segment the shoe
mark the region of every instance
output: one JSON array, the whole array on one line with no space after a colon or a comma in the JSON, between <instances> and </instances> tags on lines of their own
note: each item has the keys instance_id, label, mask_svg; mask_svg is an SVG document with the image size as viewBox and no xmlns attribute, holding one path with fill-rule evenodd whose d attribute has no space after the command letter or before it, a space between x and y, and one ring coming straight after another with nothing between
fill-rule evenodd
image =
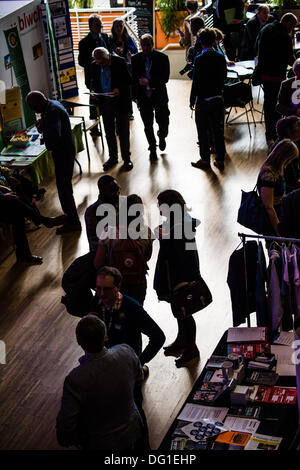
<instances>
[{"instance_id":1,"label":"shoe","mask_svg":"<svg viewBox=\"0 0 300 470\"><path fill-rule=\"evenodd\" d=\"M124 162L123 167L126 171L129 171L133 169L133 164L131 160Z\"/></svg>"},{"instance_id":2,"label":"shoe","mask_svg":"<svg viewBox=\"0 0 300 470\"><path fill-rule=\"evenodd\" d=\"M134 116L135 115L131 114L130 113L129 118L130 121L134 120Z\"/></svg>"},{"instance_id":3,"label":"shoe","mask_svg":"<svg viewBox=\"0 0 300 470\"><path fill-rule=\"evenodd\" d=\"M42 217L42 221L41 219L42 224L48 228L52 228L56 226L60 226L66 223L67 219L67 216L65 215L60 215L62 216L54 217Z\"/></svg>"},{"instance_id":4,"label":"shoe","mask_svg":"<svg viewBox=\"0 0 300 470\"><path fill-rule=\"evenodd\" d=\"M151 150L153 151L150 151L150 157L149 157L151 162L157 161L158 159L157 154L155 150Z\"/></svg>"},{"instance_id":5,"label":"shoe","mask_svg":"<svg viewBox=\"0 0 300 470\"><path fill-rule=\"evenodd\" d=\"M43 263L43 258L35 255L27 255L29 256L18 257L17 259L17 263L24 263L34 265L38 265Z\"/></svg>"},{"instance_id":6,"label":"shoe","mask_svg":"<svg viewBox=\"0 0 300 470\"><path fill-rule=\"evenodd\" d=\"M142 367L143 368L144 376L144 380L146 380L148 378L149 374L149 368L148 366L144 364Z\"/></svg>"},{"instance_id":7,"label":"shoe","mask_svg":"<svg viewBox=\"0 0 300 470\"><path fill-rule=\"evenodd\" d=\"M224 162L216 160L213 163L216 168L220 170L218 171L224 171Z\"/></svg>"},{"instance_id":8,"label":"shoe","mask_svg":"<svg viewBox=\"0 0 300 470\"><path fill-rule=\"evenodd\" d=\"M211 146L210 149L210 153L212 154L216 154L216 150L215 146Z\"/></svg>"},{"instance_id":9,"label":"shoe","mask_svg":"<svg viewBox=\"0 0 300 470\"><path fill-rule=\"evenodd\" d=\"M103 170L106 171L113 167L118 163L118 159L110 158L103 164Z\"/></svg>"},{"instance_id":10,"label":"shoe","mask_svg":"<svg viewBox=\"0 0 300 470\"><path fill-rule=\"evenodd\" d=\"M75 224L71 224L67 222L65 224L60 227L56 229L56 234L59 235L71 232L80 231L82 230L81 224L79 223Z\"/></svg>"},{"instance_id":11,"label":"shoe","mask_svg":"<svg viewBox=\"0 0 300 470\"><path fill-rule=\"evenodd\" d=\"M164 151L166 147L166 142L165 138L161 137L159 139L159 149L162 151Z\"/></svg>"},{"instance_id":12,"label":"shoe","mask_svg":"<svg viewBox=\"0 0 300 470\"><path fill-rule=\"evenodd\" d=\"M211 169L210 162L205 161L201 159L196 162L191 162L191 165L196 168L204 170Z\"/></svg>"},{"instance_id":13,"label":"shoe","mask_svg":"<svg viewBox=\"0 0 300 470\"><path fill-rule=\"evenodd\" d=\"M100 131L97 127L94 127L90 132L91 136L97 136L95 137L100 136L101 136L101 132Z\"/></svg>"},{"instance_id":14,"label":"shoe","mask_svg":"<svg viewBox=\"0 0 300 470\"><path fill-rule=\"evenodd\" d=\"M170 356L179 357L183 353L184 349L185 348L174 341L173 343L168 346L164 347L164 355L166 356Z\"/></svg>"},{"instance_id":15,"label":"shoe","mask_svg":"<svg viewBox=\"0 0 300 470\"><path fill-rule=\"evenodd\" d=\"M176 367L181 368L179 367L184 367L190 365L191 362L200 357L200 354L198 349L196 345L193 346L188 348L184 350L183 354L177 359L175 361Z\"/></svg>"}]
</instances>

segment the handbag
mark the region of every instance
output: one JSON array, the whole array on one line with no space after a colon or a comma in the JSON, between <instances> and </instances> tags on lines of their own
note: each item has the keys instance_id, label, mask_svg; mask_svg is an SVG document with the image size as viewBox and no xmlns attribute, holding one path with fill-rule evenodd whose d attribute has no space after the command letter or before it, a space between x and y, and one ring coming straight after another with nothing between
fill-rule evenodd
<instances>
[{"instance_id":1,"label":"handbag","mask_svg":"<svg viewBox=\"0 0 300 470\"><path fill-rule=\"evenodd\" d=\"M200 275L198 279L187 283L182 283L177 287L173 291L171 297L171 307L173 315L178 319L184 319L203 309L209 305L212 301L212 296L210 291L207 285Z\"/></svg>"},{"instance_id":2,"label":"handbag","mask_svg":"<svg viewBox=\"0 0 300 470\"><path fill-rule=\"evenodd\" d=\"M258 234L266 234L272 232L272 226L263 204L260 196L257 191L257 184L252 191L248 192L242 191L241 201L240 206L238 212L237 222L245 227L250 229Z\"/></svg>"}]
</instances>

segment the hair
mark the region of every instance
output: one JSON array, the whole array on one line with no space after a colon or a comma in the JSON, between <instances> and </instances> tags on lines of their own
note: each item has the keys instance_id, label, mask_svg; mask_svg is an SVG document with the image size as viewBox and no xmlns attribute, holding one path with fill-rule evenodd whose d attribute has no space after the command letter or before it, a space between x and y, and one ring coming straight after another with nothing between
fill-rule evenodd
<instances>
[{"instance_id":1,"label":"hair","mask_svg":"<svg viewBox=\"0 0 300 470\"><path fill-rule=\"evenodd\" d=\"M299 152L296 144L289 139L283 139L276 145L267 158L264 165L269 166L277 173L282 173L284 167L299 156Z\"/></svg>"},{"instance_id":2,"label":"hair","mask_svg":"<svg viewBox=\"0 0 300 470\"><path fill-rule=\"evenodd\" d=\"M154 45L154 41L152 35L151 35L147 33L147 34L142 35L140 39L140 43L141 42L145 40L147 40L151 41L152 45Z\"/></svg>"},{"instance_id":3,"label":"hair","mask_svg":"<svg viewBox=\"0 0 300 470\"><path fill-rule=\"evenodd\" d=\"M144 214L144 208L142 198L136 194L132 194L127 197L127 212L129 213L130 206L139 205L140 209L139 213L142 218ZM131 215L127 214L127 219L128 225L129 225L131 221L135 220L137 216L137 214Z\"/></svg>"},{"instance_id":4,"label":"hair","mask_svg":"<svg viewBox=\"0 0 300 470\"><path fill-rule=\"evenodd\" d=\"M158 200L160 204L165 204L169 206L169 207L173 205L174 204L179 204L182 208L185 213L187 209L186 207L186 203L183 197L178 191L170 189L168 189L158 194L157 199Z\"/></svg>"},{"instance_id":5,"label":"hair","mask_svg":"<svg viewBox=\"0 0 300 470\"><path fill-rule=\"evenodd\" d=\"M290 116L284 117L277 121L276 127L276 131L277 135L280 140L288 138L291 131L292 133L295 131L296 125L299 121L300 123L300 118L296 116L292 115Z\"/></svg>"},{"instance_id":6,"label":"hair","mask_svg":"<svg viewBox=\"0 0 300 470\"><path fill-rule=\"evenodd\" d=\"M209 47L214 45L216 38L216 33L214 28L206 28L202 30L199 35L199 39L201 42L203 46L207 46Z\"/></svg>"},{"instance_id":7,"label":"hair","mask_svg":"<svg viewBox=\"0 0 300 470\"><path fill-rule=\"evenodd\" d=\"M96 14L93 14L89 16L88 20L89 28L91 29L93 22L95 19L99 20L101 24L101 30L102 28L102 21L100 15Z\"/></svg>"},{"instance_id":8,"label":"hair","mask_svg":"<svg viewBox=\"0 0 300 470\"><path fill-rule=\"evenodd\" d=\"M93 353L100 352L104 346L104 342L106 334L106 327L104 322L99 318L95 315L86 315L81 319L77 325L76 330L76 336L78 344L87 352Z\"/></svg>"},{"instance_id":9,"label":"hair","mask_svg":"<svg viewBox=\"0 0 300 470\"><path fill-rule=\"evenodd\" d=\"M124 26L124 29L122 34L122 38L124 41L128 41L129 37L129 35L125 21L120 18L115 18L113 21L111 29L111 33L113 40L116 40L117 38L117 36L114 29L115 24L119 22L122 22Z\"/></svg>"},{"instance_id":10,"label":"hair","mask_svg":"<svg viewBox=\"0 0 300 470\"><path fill-rule=\"evenodd\" d=\"M285 24L286 23L290 23L294 24L294 26L298 23L298 19L297 16L290 12L289 12L287 13L286 13L281 17L280 22Z\"/></svg>"},{"instance_id":11,"label":"hair","mask_svg":"<svg viewBox=\"0 0 300 470\"><path fill-rule=\"evenodd\" d=\"M92 55L94 59L95 57L95 53L97 53L97 55L105 58L109 58L110 53L109 52L105 47L98 47L94 49Z\"/></svg>"},{"instance_id":12,"label":"hair","mask_svg":"<svg viewBox=\"0 0 300 470\"><path fill-rule=\"evenodd\" d=\"M115 181L115 178L110 175L104 175L99 178L97 183L99 191L100 192L108 185Z\"/></svg>"},{"instance_id":13,"label":"hair","mask_svg":"<svg viewBox=\"0 0 300 470\"><path fill-rule=\"evenodd\" d=\"M297 58L294 63L293 66L293 70L296 75L296 71L298 68L300 72L300 58Z\"/></svg>"},{"instance_id":14,"label":"hair","mask_svg":"<svg viewBox=\"0 0 300 470\"><path fill-rule=\"evenodd\" d=\"M213 28L216 34L216 40L221 41L223 40L225 36L223 32L219 29L217 28Z\"/></svg>"},{"instance_id":15,"label":"hair","mask_svg":"<svg viewBox=\"0 0 300 470\"><path fill-rule=\"evenodd\" d=\"M196 27L198 31L205 28L205 24L202 18L198 16L191 18L190 24L192 27L192 25Z\"/></svg>"},{"instance_id":16,"label":"hair","mask_svg":"<svg viewBox=\"0 0 300 470\"><path fill-rule=\"evenodd\" d=\"M187 0L185 4L186 9L191 11L192 12L196 12L198 10L199 6L198 1L194 0Z\"/></svg>"},{"instance_id":17,"label":"hair","mask_svg":"<svg viewBox=\"0 0 300 470\"><path fill-rule=\"evenodd\" d=\"M268 5L259 5L257 9L257 13L260 13L261 11L268 10L270 13L270 9Z\"/></svg>"},{"instance_id":18,"label":"hair","mask_svg":"<svg viewBox=\"0 0 300 470\"><path fill-rule=\"evenodd\" d=\"M119 286L121 284L122 280L122 275L118 269L113 267L107 266L102 266L97 272L97 277L100 276L106 277L104 276L110 276L114 278L114 284L115 286Z\"/></svg>"}]
</instances>

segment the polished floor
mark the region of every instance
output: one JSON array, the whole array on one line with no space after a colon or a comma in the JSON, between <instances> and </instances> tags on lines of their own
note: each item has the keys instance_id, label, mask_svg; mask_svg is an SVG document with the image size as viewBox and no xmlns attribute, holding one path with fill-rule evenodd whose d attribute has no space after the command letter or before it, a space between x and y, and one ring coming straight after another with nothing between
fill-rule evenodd
<instances>
[{"instance_id":1,"label":"polished floor","mask_svg":"<svg viewBox=\"0 0 300 470\"><path fill-rule=\"evenodd\" d=\"M252 139L245 123L226 126L226 148L225 170L222 174L216 169L206 173L192 167L190 162L199 159L195 123L188 105L191 82L182 80L171 80L168 85L170 104L170 129L166 149L155 164L149 163L147 145L138 109L134 108L135 119L131 123L131 148L134 167L130 173L122 172L119 166L109 172L118 179L123 194L138 193L146 205L152 229L158 221L156 197L161 190L172 188L181 192L191 210L191 214L202 221L197 233L197 242L200 256L201 272L213 293L213 303L206 309L195 315L197 326L197 341L201 356L200 362L191 368L176 369L173 357L165 357L162 351L149 363L150 375L144 385L144 404L149 424L151 447L156 450L222 334L232 323L230 293L226 282L229 256L239 244L238 232L243 230L236 220L242 190L253 189L259 168L266 156L266 148L263 124L251 125ZM102 149L100 139L93 140L89 135L91 162L89 166L85 150L77 155L84 171L81 177L75 165L73 181L74 194L83 226L82 233L57 236L54 229L41 228L28 234L32 253L45 257L42 266L25 267L15 264L14 252L0 266L0 338L6 345L6 365L0 365L0 449L13 450L41 450L60 449L55 436L55 419L59 408L64 377L76 364L82 352L76 342L74 332L78 319L69 315L60 301L62 295L61 280L64 271L76 257L88 251L83 215L87 206L97 199L97 181L102 172L102 165L107 157L107 147ZM145 308L165 332L169 344L176 334L176 323L167 304L158 302L152 284L158 246L156 240L151 260ZM61 213L54 180L50 178L41 185L47 189L45 199L38 204L43 214L53 216ZM80 94L80 101L87 101L87 95ZM255 119L260 120L258 112Z\"/></svg>"}]
</instances>

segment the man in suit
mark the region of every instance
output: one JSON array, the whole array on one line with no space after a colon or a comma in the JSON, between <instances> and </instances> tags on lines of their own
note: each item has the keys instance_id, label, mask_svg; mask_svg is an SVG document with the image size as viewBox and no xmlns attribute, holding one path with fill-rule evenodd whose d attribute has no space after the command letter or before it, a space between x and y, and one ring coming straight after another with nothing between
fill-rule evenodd
<instances>
[{"instance_id":1,"label":"man in suit","mask_svg":"<svg viewBox=\"0 0 300 470\"><path fill-rule=\"evenodd\" d=\"M255 16L253 18L249 19L245 26L243 34L242 42L241 47L241 52L240 56L241 60L252 60L257 54L255 47L258 34L261 28L267 24L274 21L274 17L270 15L270 10L268 5L259 5L256 12Z\"/></svg>"},{"instance_id":2,"label":"man in suit","mask_svg":"<svg viewBox=\"0 0 300 470\"><path fill-rule=\"evenodd\" d=\"M280 21L276 20L271 23L264 26L260 31L257 38L258 62L257 66L262 82L264 93L264 112L265 118L266 140L269 147L273 144L276 139L276 122L280 119L280 115L276 110L277 99L281 83L286 77L286 72L288 64L292 66L295 60L291 35L298 21L296 16L291 13L287 13L282 16Z\"/></svg>"},{"instance_id":3,"label":"man in suit","mask_svg":"<svg viewBox=\"0 0 300 470\"><path fill-rule=\"evenodd\" d=\"M84 68L85 82L86 87L90 90L90 67L93 60L92 54L95 48L100 47L104 47L110 50L109 43L109 39L108 34L101 32L102 26L101 18L98 14L94 14L89 17L88 21L90 30L88 34L81 40L79 42L78 46L79 50L78 61L79 65ZM91 95L90 100L91 109L90 107L90 119L97 119L97 114L95 105L95 101ZM100 135L100 131L96 126L91 130L91 134L95 136Z\"/></svg>"},{"instance_id":4,"label":"man in suit","mask_svg":"<svg viewBox=\"0 0 300 470\"><path fill-rule=\"evenodd\" d=\"M278 227L279 232L282 237L295 238L300 238L300 226L299 222L300 204L300 189L296 189L288 194L282 198L281 204L280 217Z\"/></svg>"},{"instance_id":5,"label":"man in suit","mask_svg":"<svg viewBox=\"0 0 300 470\"><path fill-rule=\"evenodd\" d=\"M149 145L150 155L150 161L157 161L156 144L156 140L153 128L154 112L155 118L159 128L158 133L160 150L164 152L166 145L166 138L168 134L169 118L168 97L166 85L169 79L170 71L169 57L165 54L155 50L152 35L146 34L141 37L141 45L142 51L132 57L133 94L133 98L137 103L144 125L145 134Z\"/></svg>"},{"instance_id":6,"label":"man in suit","mask_svg":"<svg viewBox=\"0 0 300 470\"><path fill-rule=\"evenodd\" d=\"M284 116L294 115L300 117L300 58L297 58L293 65L293 69L295 76L283 81L280 87L276 109L277 112Z\"/></svg>"},{"instance_id":7,"label":"man in suit","mask_svg":"<svg viewBox=\"0 0 300 470\"><path fill-rule=\"evenodd\" d=\"M91 91L102 94L97 96L97 100L103 121L109 153L109 159L103 164L103 170L107 171L118 163L118 149L116 135L118 131L122 158L124 162L123 168L128 171L132 169L133 165L130 159L130 142L129 119L129 114L131 103L130 87L131 79L125 60L117 55L111 54L105 47L98 47L93 52L93 56L94 60L91 65L90 86Z\"/></svg>"}]
</instances>

